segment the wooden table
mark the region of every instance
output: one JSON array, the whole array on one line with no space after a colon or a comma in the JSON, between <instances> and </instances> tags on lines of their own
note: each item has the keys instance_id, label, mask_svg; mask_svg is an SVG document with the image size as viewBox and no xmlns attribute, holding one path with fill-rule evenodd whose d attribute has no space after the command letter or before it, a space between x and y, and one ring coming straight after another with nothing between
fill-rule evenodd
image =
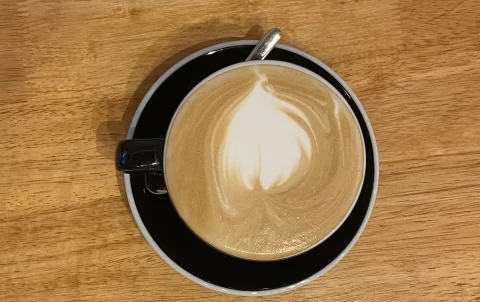
<instances>
[{"instance_id":1,"label":"wooden table","mask_svg":"<svg viewBox=\"0 0 480 302\"><path fill-rule=\"evenodd\" d=\"M304 301L480 301L480 2L473 0L452 1L374 0L304 1L186 1L138 0L72 1L0 0L0 301ZM229 39L259 38L264 31L276 25L283 30L282 42L302 49L324 61L340 74L356 92L368 113L376 133L380 155L381 176L377 203L365 231L351 252L327 274L304 287L279 296L259 298L247 298L223 295L191 282L168 266L145 241L130 214L120 173L115 172L113 156L116 143L125 136L135 109L148 88L167 68L186 55L205 46Z\"/></svg>"}]
</instances>

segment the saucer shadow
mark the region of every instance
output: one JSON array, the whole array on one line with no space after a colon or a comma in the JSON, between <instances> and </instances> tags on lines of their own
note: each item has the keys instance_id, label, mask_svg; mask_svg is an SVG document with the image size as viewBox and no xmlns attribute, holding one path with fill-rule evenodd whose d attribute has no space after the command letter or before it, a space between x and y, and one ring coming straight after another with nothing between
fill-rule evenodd
<instances>
[{"instance_id":1,"label":"saucer shadow","mask_svg":"<svg viewBox=\"0 0 480 302\"><path fill-rule=\"evenodd\" d=\"M144 96L160 76L182 59L204 48L220 43L237 40L257 40L261 38L264 31L261 26L257 25L251 27L243 37L233 36L208 40L190 46L172 55L166 59L151 71L141 82L138 86L132 88L133 83L138 83L138 74L148 68L149 62L145 61L151 59L152 48L155 50L160 43L155 43L147 49L138 61L131 75L126 88L126 98L130 99L121 119L116 121L118 114L108 111L108 121L100 123L96 130L96 144L98 153L103 157L111 160L113 168L114 163L115 153L118 142L126 138L130 124L135 113ZM197 25L191 28L188 28L181 32L189 32L193 35L202 37L205 30L211 32L211 28L219 28L220 25L215 21L204 24ZM116 175L118 186L124 205L129 208L128 200L125 187L123 172L116 171ZM231 27L228 31L240 31L242 27L237 25L227 24L226 27ZM109 102L107 99L107 108L112 108L118 100ZM103 110L106 104L100 104ZM133 94L129 93L134 90Z\"/></svg>"}]
</instances>

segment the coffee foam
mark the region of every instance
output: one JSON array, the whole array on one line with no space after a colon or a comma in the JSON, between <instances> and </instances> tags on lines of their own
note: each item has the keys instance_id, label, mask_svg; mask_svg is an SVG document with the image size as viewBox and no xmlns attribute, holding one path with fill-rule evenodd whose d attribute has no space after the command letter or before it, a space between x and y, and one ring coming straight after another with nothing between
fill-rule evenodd
<instances>
[{"instance_id":1,"label":"coffee foam","mask_svg":"<svg viewBox=\"0 0 480 302\"><path fill-rule=\"evenodd\" d=\"M239 257L258 260L273 260L296 254L316 244L332 231L348 212L355 198L363 177L364 155L361 133L353 116L341 99L327 86L312 76L291 68L275 65L254 65L234 69L212 79L198 88L182 106L176 116L167 141L166 158L166 176L169 193L180 216L197 235L218 249Z\"/></svg>"},{"instance_id":2,"label":"coffee foam","mask_svg":"<svg viewBox=\"0 0 480 302\"><path fill-rule=\"evenodd\" d=\"M258 185L265 191L282 185L292 177L300 166L301 161L306 160L309 164L312 154L312 141L306 130L289 115L290 114L300 119L311 129L307 117L296 107L276 97L272 88L266 84L268 79L263 75L259 75L259 79L255 84L252 90L240 103L235 109L230 122L224 139L221 145L217 160L217 172L216 179L221 178L221 183L235 183L239 185L243 185L245 189L252 190ZM223 185L219 183L217 189Z\"/></svg>"}]
</instances>

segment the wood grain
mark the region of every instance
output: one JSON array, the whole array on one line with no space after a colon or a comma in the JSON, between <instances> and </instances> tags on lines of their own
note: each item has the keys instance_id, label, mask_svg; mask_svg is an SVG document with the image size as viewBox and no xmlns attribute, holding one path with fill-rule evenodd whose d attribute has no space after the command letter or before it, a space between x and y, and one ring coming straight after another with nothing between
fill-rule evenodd
<instances>
[{"instance_id":1,"label":"wood grain","mask_svg":"<svg viewBox=\"0 0 480 302\"><path fill-rule=\"evenodd\" d=\"M480 20L480 2L473 0L452 1L374 0L306 1L218 1L108 0L102 1L0 0L0 301L371 301L480 301ZM204 46L233 38L257 38L273 25L283 30L283 42L303 49L327 63L347 81L362 101L376 132L380 154L381 174L378 199L371 219L359 241L348 255L326 275L300 289L275 297L245 298L223 295L193 283L170 268L143 239L130 214L120 176L114 169L113 154L116 142L124 137L136 107L151 84L170 66L184 56Z\"/></svg>"}]
</instances>

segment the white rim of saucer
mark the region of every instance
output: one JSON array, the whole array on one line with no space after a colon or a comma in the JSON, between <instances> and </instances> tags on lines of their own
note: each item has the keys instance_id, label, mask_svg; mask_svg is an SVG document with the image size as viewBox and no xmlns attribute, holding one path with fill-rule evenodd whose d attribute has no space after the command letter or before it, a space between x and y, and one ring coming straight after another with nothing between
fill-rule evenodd
<instances>
[{"instance_id":1,"label":"white rim of saucer","mask_svg":"<svg viewBox=\"0 0 480 302\"><path fill-rule=\"evenodd\" d=\"M275 47L289 51L305 57L321 67L336 79L344 88L354 101L359 109L364 119L371 138L373 153L375 170L373 188L370 204L364 219L360 227L354 237L343 251L337 257L321 270L306 279L292 285L275 289L260 291L244 291L225 288L205 281L195 276L178 265L166 255L153 239L146 228L140 216L134 200L129 174L124 174L125 187L129 204L134 218L142 234L158 255L173 268L179 273L198 284L216 291L229 294L244 296L259 296L277 294L289 291L302 286L316 279L327 272L341 260L351 249L358 240L366 225L372 213L376 198L378 188L379 172L378 150L374 133L370 122L362 105L350 87L328 66L316 58L294 47L278 43ZM129 128L127 139L132 139L138 120L142 113L144 108L158 87L173 73L188 62L204 54L214 53L221 48L243 45L253 45L257 44L258 40L238 40L218 44L202 49L186 57L175 64L162 75L158 79L148 91L142 100L136 111Z\"/></svg>"}]
</instances>

